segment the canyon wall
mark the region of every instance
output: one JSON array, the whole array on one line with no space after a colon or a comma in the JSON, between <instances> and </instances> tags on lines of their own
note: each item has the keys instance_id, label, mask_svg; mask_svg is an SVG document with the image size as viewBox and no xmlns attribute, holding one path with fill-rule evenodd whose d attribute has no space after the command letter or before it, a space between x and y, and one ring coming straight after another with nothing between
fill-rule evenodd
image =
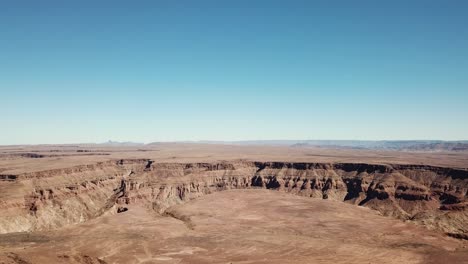
<instances>
[{"instance_id":1,"label":"canyon wall","mask_svg":"<svg viewBox=\"0 0 468 264\"><path fill-rule=\"evenodd\" d=\"M468 170L419 165L387 165L348 163L302 163L238 161L213 163L159 163L146 159L126 159L109 161L67 168L19 174L0 174L0 233L53 229L86 221L104 214L112 214L126 211L129 204L139 203L162 214L170 206L190 200L206 194L229 189L256 188L265 188L314 198L331 199L374 209L385 215L421 224L431 229L437 229L457 238L466 238L468 230Z\"/></svg>"}]
</instances>

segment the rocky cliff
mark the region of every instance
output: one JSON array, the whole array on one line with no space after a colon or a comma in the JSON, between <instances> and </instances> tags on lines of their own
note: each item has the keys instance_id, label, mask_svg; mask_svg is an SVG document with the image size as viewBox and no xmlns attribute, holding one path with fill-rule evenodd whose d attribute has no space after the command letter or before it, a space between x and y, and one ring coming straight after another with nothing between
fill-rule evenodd
<instances>
[{"instance_id":1,"label":"rocky cliff","mask_svg":"<svg viewBox=\"0 0 468 264\"><path fill-rule=\"evenodd\" d=\"M429 228L441 230L452 236L466 238L468 230L468 170L419 165L390 165L347 163L301 163L240 161L213 163L159 163L144 159L111 160L110 161L74 167L13 175L0 175L0 233L51 229L85 221L106 214L112 214L127 211L128 204L139 203L161 213L171 206L206 194L229 189L256 188L265 188L314 198L331 199L375 209L385 215L422 224Z\"/></svg>"}]
</instances>

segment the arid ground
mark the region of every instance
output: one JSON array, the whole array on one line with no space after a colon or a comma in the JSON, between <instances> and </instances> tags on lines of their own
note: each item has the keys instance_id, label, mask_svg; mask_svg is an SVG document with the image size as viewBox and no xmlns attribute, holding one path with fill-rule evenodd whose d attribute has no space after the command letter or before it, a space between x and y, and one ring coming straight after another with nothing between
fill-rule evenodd
<instances>
[{"instance_id":1,"label":"arid ground","mask_svg":"<svg viewBox=\"0 0 468 264\"><path fill-rule=\"evenodd\" d=\"M467 220L468 152L408 152L288 147L284 146L244 146L188 144L153 144L140 146L80 145L10 146L0 147L0 263L468 263Z\"/></svg>"}]
</instances>

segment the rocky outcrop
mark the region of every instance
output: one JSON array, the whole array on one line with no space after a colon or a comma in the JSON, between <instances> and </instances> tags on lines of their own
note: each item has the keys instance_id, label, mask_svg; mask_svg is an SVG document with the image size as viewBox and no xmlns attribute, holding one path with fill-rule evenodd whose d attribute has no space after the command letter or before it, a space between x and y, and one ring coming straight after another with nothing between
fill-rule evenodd
<instances>
[{"instance_id":1,"label":"rocky outcrop","mask_svg":"<svg viewBox=\"0 0 468 264\"><path fill-rule=\"evenodd\" d=\"M465 237L468 230L467 200L468 192L468 170L418 165L390 165L347 163L330 164L326 163L249 162L245 161L210 163L160 163L144 159L135 160L117 160L62 169L14 175L0 175L0 188L9 190L16 195L1 194L0 211L0 233L48 229L85 221L103 214L125 212L131 203L141 203L161 213L174 204L181 203L211 193L228 189L265 188L315 198L337 200L374 209L385 215L422 224L430 228L442 230L455 237Z\"/></svg>"}]
</instances>

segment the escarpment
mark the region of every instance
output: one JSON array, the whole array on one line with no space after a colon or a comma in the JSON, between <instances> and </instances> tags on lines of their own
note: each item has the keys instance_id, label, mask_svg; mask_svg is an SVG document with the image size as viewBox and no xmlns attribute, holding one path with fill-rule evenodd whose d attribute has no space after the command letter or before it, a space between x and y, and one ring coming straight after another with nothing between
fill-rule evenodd
<instances>
[{"instance_id":1,"label":"escarpment","mask_svg":"<svg viewBox=\"0 0 468 264\"><path fill-rule=\"evenodd\" d=\"M111 160L110 161L67 168L13 175L0 175L0 233L51 229L82 222L104 214L125 213L132 208L128 206L135 203L145 204L148 208L161 213L173 205L215 192L230 189L265 188L313 198L330 199L367 207L376 210L385 215L418 223L432 229L437 229L456 237L466 237L468 230L468 170L419 165L387 165L356 163L302 163L238 161L210 163L161 163L146 159Z\"/></svg>"}]
</instances>

